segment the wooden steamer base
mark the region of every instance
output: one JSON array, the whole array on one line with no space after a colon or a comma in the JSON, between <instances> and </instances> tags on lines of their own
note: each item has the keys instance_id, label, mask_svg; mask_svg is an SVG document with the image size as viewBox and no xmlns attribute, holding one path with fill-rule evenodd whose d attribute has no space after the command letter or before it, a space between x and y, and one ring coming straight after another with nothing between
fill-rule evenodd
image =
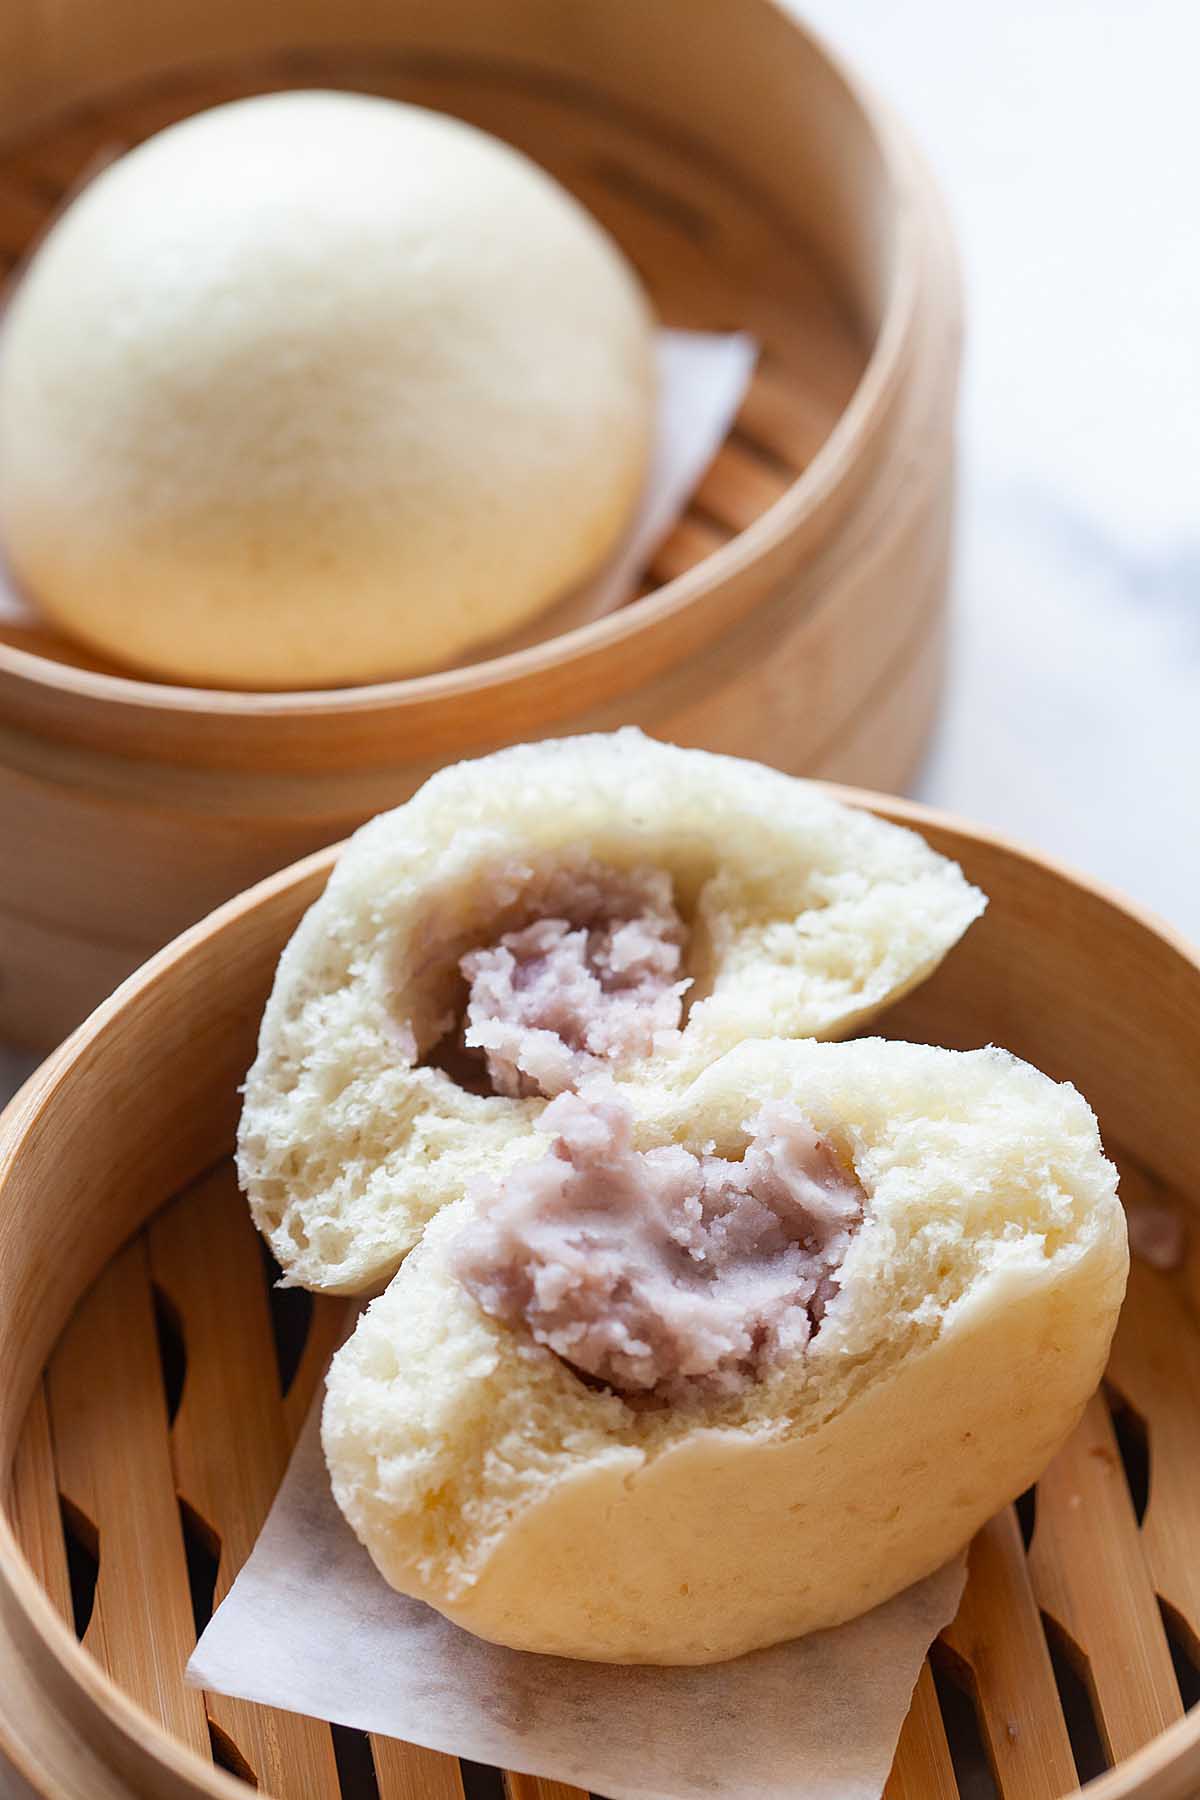
<instances>
[{"instance_id":1,"label":"wooden steamer base","mask_svg":"<svg viewBox=\"0 0 1200 1800\"><path fill-rule=\"evenodd\" d=\"M25 1784L0 1772L0 1794L45 1800L238 1800L238 1773L278 1800L470 1800L501 1794L500 1777L415 1748L184 1688L180 1674L197 1632L251 1547L338 1329L345 1303L274 1291L228 1161L241 1080L279 950L329 871L325 854L268 882L194 929L130 982L33 1079L0 1122L0 1466L11 1528L0 1522L0 1744ZM985 1528L972 1547L965 1602L922 1673L889 1786L889 1800L1056 1800L1087 1780L1089 1800L1186 1800L1199 1790L1200 1693L1200 1227L1194 1122L1200 1115L1200 958L1151 922L1045 862L913 806L849 795L921 830L990 894L990 909L930 982L885 1018L890 1034L966 1047L996 1041L1078 1085L1095 1105L1128 1202L1169 1206L1188 1222L1188 1256L1166 1274L1135 1261L1105 1388L1037 1487ZM506 1776L509 1800L581 1800L559 1784Z\"/></svg>"},{"instance_id":2,"label":"wooden steamer base","mask_svg":"<svg viewBox=\"0 0 1200 1800\"><path fill-rule=\"evenodd\" d=\"M0 262L13 269L71 188L103 159L195 109L248 93L297 85L355 86L449 110L517 143L573 189L626 247L666 324L753 332L762 361L735 428L678 528L643 573L640 599L617 613L521 651L430 677L324 693L269 695L201 691L131 679L35 629L0 624L0 836L20 852L0 859L0 1035L48 1048L153 950L230 895L405 797L436 765L516 739L634 723L678 742L752 755L790 771L901 788L923 748L940 688L959 345L959 291L940 203L905 137L796 24L768 1L606 0L603 7L549 0L313 0L147 5L144 0L11 0L0 12Z\"/></svg>"}]
</instances>

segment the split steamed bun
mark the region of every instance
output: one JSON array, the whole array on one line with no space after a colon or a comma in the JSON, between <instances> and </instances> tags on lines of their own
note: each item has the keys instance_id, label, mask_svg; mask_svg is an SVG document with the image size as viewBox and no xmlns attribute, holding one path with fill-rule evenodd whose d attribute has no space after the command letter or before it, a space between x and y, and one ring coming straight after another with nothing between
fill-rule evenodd
<instances>
[{"instance_id":1,"label":"split steamed bun","mask_svg":"<svg viewBox=\"0 0 1200 1800\"><path fill-rule=\"evenodd\" d=\"M845 1036L929 974L985 905L982 895L917 835L830 800L819 788L748 762L658 743L632 730L514 748L441 771L410 802L359 830L282 956L246 1087L238 1167L251 1210L290 1282L333 1292L366 1292L386 1282L434 1215L482 1169L494 1175L545 1150L538 1119L555 1087L536 1057L562 1043L551 1030L513 1026L504 1013L527 1003L534 974L545 976L546 1012L570 1038L600 1044L560 1079L569 1086L597 1071L650 1091L679 1089L723 1051L749 1037ZM517 1077L505 1092L473 1092L431 1058L463 1012L488 1011L473 1033L516 1036ZM528 920L587 902L590 925L529 949ZM640 890L644 914L606 936L593 916L606 882L627 916ZM496 942L468 1000L461 959ZM643 1042L625 1026L645 994ZM489 1056L494 1086L514 1065Z\"/></svg>"},{"instance_id":2,"label":"split steamed bun","mask_svg":"<svg viewBox=\"0 0 1200 1800\"><path fill-rule=\"evenodd\" d=\"M516 151L456 120L379 97L299 91L222 105L164 131L101 173L52 229L11 301L0 340L0 536L19 576L51 620L87 645L150 673L201 684L289 688L361 681L430 669L520 625L584 578L616 543L636 502L646 466L655 404L649 313L632 272L608 236L565 191Z\"/></svg>"},{"instance_id":3,"label":"split steamed bun","mask_svg":"<svg viewBox=\"0 0 1200 1800\"><path fill-rule=\"evenodd\" d=\"M790 1101L853 1167L867 1200L818 1328L806 1347L736 1395L648 1409L586 1383L548 1347L486 1313L455 1273L455 1247L476 1215L469 1199L446 1209L332 1363L322 1431L337 1501L387 1580L482 1637L524 1649L606 1661L697 1663L719 1660L854 1617L934 1569L1037 1475L1075 1423L1103 1368L1128 1269L1123 1215L1091 1111L1078 1094L996 1049L964 1053L868 1039L850 1043L748 1043L727 1054L674 1099L659 1095L640 1123L644 1137L736 1157L746 1147L748 1115L766 1103Z\"/></svg>"}]
</instances>

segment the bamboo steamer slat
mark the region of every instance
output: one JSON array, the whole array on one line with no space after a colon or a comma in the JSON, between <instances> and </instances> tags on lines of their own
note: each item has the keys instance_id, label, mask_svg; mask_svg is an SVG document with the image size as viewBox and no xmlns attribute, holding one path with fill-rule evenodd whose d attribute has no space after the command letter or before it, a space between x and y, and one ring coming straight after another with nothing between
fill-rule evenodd
<instances>
[{"instance_id":1,"label":"bamboo steamer slat","mask_svg":"<svg viewBox=\"0 0 1200 1800\"><path fill-rule=\"evenodd\" d=\"M520 145L575 191L628 249L667 324L753 331L763 358L734 430L672 537L654 553L633 604L543 642L430 677L320 693L269 695L195 690L132 679L35 628L0 623L0 835L20 852L0 859L0 1035L44 1047L56 1041L152 951L216 903L406 796L440 763L514 740L631 723L681 742L754 755L789 770L895 789L909 778L925 742L939 691L952 506L953 427L960 330L957 273L939 200L904 134L772 0L654 0L570 1L303 0L281 11L264 0L148 8L139 0L17 0L0 12L0 264L14 266L68 189L105 158L197 107L268 88L319 83L367 88L453 111Z\"/></svg>"},{"instance_id":2,"label":"bamboo steamer slat","mask_svg":"<svg viewBox=\"0 0 1200 1800\"><path fill-rule=\"evenodd\" d=\"M345 1318L344 1302L315 1299L303 1348L277 1371L272 1346L273 1297L228 1164L237 1095L279 949L325 880L331 857L322 853L222 908L145 967L41 1069L0 1121L0 1491L12 1494L0 1536L0 1744L15 1770L8 1792L41 1800L235 1799L239 1767L274 1796L457 1800L465 1790L453 1759L206 1696L207 1746L177 1686L190 1615L223 1593L249 1547ZM990 894L990 909L936 975L885 1018L889 1034L962 1046L998 1041L1080 1087L1095 1105L1129 1205L1170 1205L1188 1221L1189 1247L1182 1268L1164 1273L1136 1260L1104 1390L1035 1490L990 1522L972 1547L965 1601L920 1680L887 1791L890 1800L950 1800L978 1792L986 1762L1000 1800L1059 1800L1089 1775L1088 1800L1188 1800L1200 1786L1200 1498L1200 1224L1193 1127L1200 1105L1200 957L1154 922L1047 861L912 805L836 791L920 829ZM74 1621L67 1559L99 1546L92 1617ZM561 1785L508 1775L512 1800L580 1800ZM156 1304L177 1337L175 1364L147 1326ZM139 1470L138 1514L128 1519L129 1468ZM357 1784L355 1757L369 1758L375 1790Z\"/></svg>"},{"instance_id":3,"label":"bamboo steamer slat","mask_svg":"<svg viewBox=\"0 0 1200 1800\"><path fill-rule=\"evenodd\" d=\"M959 1791L930 1667L927 1660L922 1667L900 1737L883 1800L959 1800Z\"/></svg>"}]
</instances>

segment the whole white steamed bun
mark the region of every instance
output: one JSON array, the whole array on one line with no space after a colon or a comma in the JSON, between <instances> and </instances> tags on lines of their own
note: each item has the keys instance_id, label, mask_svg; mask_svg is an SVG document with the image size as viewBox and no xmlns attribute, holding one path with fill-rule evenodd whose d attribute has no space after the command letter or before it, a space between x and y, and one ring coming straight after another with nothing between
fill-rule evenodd
<instances>
[{"instance_id":1,"label":"whole white steamed bun","mask_svg":"<svg viewBox=\"0 0 1200 1800\"><path fill-rule=\"evenodd\" d=\"M0 338L0 535L20 580L63 632L144 672L197 684L281 688L350 683L429 670L519 626L572 587L604 558L626 526L643 481L655 408L649 311L632 271L605 232L563 189L519 153L464 123L414 107L361 94L293 91L216 107L162 132L100 174L50 231L13 298Z\"/></svg>"}]
</instances>

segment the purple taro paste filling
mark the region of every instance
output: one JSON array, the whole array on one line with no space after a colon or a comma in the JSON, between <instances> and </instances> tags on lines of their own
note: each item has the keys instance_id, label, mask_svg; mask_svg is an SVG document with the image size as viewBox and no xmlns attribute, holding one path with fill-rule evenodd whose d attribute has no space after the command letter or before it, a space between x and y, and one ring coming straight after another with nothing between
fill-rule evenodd
<instances>
[{"instance_id":1,"label":"purple taro paste filling","mask_svg":"<svg viewBox=\"0 0 1200 1800\"><path fill-rule=\"evenodd\" d=\"M623 1101L563 1094L545 1110L543 1125L557 1136L547 1156L509 1171L500 1185L482 1180L475 1191L480 1210L453 1246L454 1273L487 1314L530 1333L580 1372L625 1393L673 1402L740 1393L775 1366L803 1351L838 1287L837 1272L863 1214L864 1190L796 1108L784 1102L767 1102L749 1128L751 1140L740 1163L670 1145L640 1153L632 1146L632 1115Z\"/></svg>"},{"instance_id":2,"label":"purple taro paste filling","mask_svg":"<svg viewBox=\"0 0 1200 1800\"><path fill-rule=\"evenodd\" d=\"M559 1094L599 1068L616 1066L652 1053L660 1035L678 1030L687 981L679 979L685 929L673 902L669 875L659 869L620 871L590 864L556 872L538 899L539 918L522 928L505 933L496 944L463 955L459 967L470 988L463 1022L466 1047L484 1051L493 1092L512 1097Z\"/></svg>"}]
</instances>

